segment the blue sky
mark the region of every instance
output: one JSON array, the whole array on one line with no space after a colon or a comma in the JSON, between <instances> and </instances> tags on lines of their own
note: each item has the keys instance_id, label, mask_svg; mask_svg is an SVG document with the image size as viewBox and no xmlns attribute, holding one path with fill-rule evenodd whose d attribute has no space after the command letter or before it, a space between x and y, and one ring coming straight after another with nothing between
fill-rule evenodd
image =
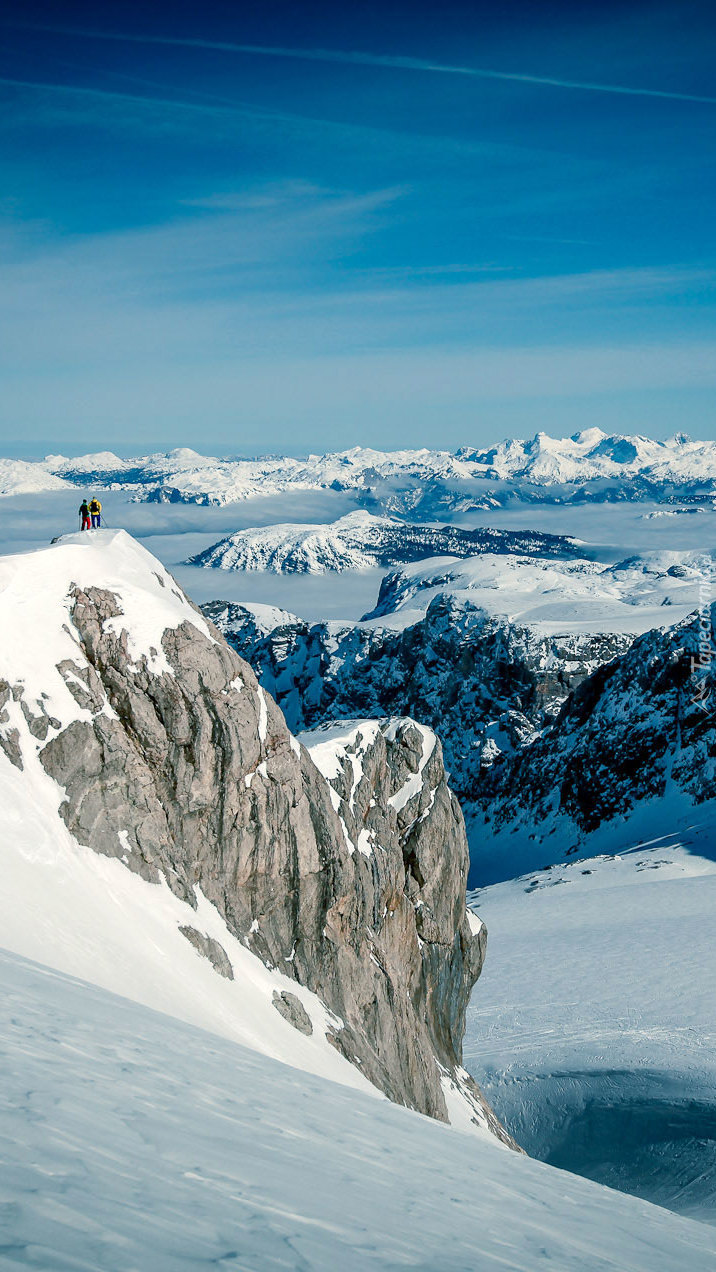
<instances>
[{"instance_id":1,"label":"blue sky","mask_svg":"<svg viewBox=\"0 0 716 1272\"><path fill-rule=\"evenodd\" d=\"M124 452L184 445L225 453L302 452L351 446L454 446L600 425L605 430L712 436L716 422L715 199L716 84L712 72L716 15L711 4L406 4L177 3L87 5L28 1L0 19L0 369L0 448L17 454L109 448Z\"/></svg>"}]
</instances>

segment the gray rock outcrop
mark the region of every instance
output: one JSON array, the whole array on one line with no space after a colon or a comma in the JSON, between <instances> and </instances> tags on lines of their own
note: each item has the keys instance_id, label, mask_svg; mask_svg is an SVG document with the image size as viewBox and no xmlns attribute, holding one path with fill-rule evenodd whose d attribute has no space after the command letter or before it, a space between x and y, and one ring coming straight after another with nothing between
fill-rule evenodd
<instances>
[{"instance_id":1,"label":"gray rock outcrop","mask_svg":"<svg viewBox=\"0 0 716 1272\"><path fill-rule=\"evenodd\" d=\"M274 991L272 1000L274 1006L281 1016L300 1032L307 1036L311 1036L313 1032L313 1025L308 1013L298 997L288 991Z\"/></svg>"},{"instance_id":2,"label":"gray rock outcrop","mask_svg":"<svg viewBox=\"0 0 716 1272\"><path fill-rule=\"evenodd\" d=\"M219 974L230 980L234 979L233 967L223 946L214 938L202 933L192 926L188 925L181 925L179 930L196 950L208 960Z\"/></svg>"},{"instance_id":3,"label":"gray rock outcrop","mask_svg":"<svg viewBox=\"0 0 716 1272\"><path fill-rule=\"evenodd\" d=\"M324 771L338 798L334 801L345 836L358 860L383 862L390 867L367 930L371 961L397 989L395 1010L400 1010L401 1000L414 1004L445 1074L460 1067L467 1000L458 986L476 980L482 970L487 944L487 928L467 915L462 900L467 879L468 853L461 808L447 781L438 737L409 719L380 721L342 722L306 736L306 743L318 758L328 737L331 762ZM478 1117L500 1134L494 1115L470 1077L462 1070L459 1083L473 1099Z\"/></svg>"},{"instance_id":4,"label":"gray rock outcrop","mask_svg":"<svg viewBox=\"0 0 716 1272\"><path fill-rule=\"evenodd\" d=\"M80 652L57 667L78 706L78 717L43 742L42 711L33 709L40 762L67 794L60 811L75 839L99 853L115 857L149 881L165 880L176 895L195 907L197 888L216 906L230 929L262 961L315 992L335 1017L332 1044L393 1100L443 1120L447 1119L446 1089L456 1084L480 1120L509 1142L460 1065L462 1029L467 1002L484 957L484 933L473 933L465 909L467 848L461 811L447 787L439 746L435 747L419 789L399 808L390 805L391 795L417 767L418 732L405 725L392 739L378 738L349 809L289 732L282 713L217 630L205 632L187 620L164 631L160 661L134 653L116 596L100 587L74 588L68 608ZM232 967L199 928L188 927L183 935L226 976ZM373 838L367 852L354 846L362 833ZM16 740L8 727L5 742L11 753Z\"/></svg>"}]
</instances>

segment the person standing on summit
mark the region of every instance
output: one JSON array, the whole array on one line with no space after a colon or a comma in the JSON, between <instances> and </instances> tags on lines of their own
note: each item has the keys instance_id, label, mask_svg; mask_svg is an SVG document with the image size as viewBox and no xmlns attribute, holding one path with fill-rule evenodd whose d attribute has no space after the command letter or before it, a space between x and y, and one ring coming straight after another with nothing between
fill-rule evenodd
<instances>
[{"instance_id":1,"label":"person standing on summit","mask_svg":"<svg viewBox=\"0 0 716 1272\"><path fill-rule=\"evenodd\" d=\"M90 529L91 525L91 519L90 508L85 498L79 508L79 514L81 521L81 530L84 531Z\"/></svg>"},{"instance_id":2,"label":"person standing on summit","mask_svg":"<svg viewBox=\"0 0 716 1272\"><path fill-rule=\"evenodd\" d=\"M101 521L101 510L102 506L100 501L94 496L89 505L89 509L91 516L91 522L92 528L99 528Z\"/></svg>"}]
</instances>

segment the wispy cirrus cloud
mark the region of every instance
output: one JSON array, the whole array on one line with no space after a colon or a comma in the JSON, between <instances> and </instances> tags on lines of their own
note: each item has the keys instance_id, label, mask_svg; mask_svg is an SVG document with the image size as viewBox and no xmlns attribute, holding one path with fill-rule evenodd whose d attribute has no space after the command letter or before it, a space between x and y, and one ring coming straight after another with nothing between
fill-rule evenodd
<instances>
[{"instance_id":1,"label":"wispy cirrus cloud","mask_svg":"<svg viewBox=\"0 0 716 1272\"><path fill-rule=\"evenodd\" d=\"M54 25L26 25L17 23L15 27L93 40L200 49L249 56L267 57L449 75L595 93L653 98L712 105L716 105L716 96L688 93L650 87L574 80L568 78L445 63L407 56L382 54L353 50L277 46L162 35L102 31Z\"/></svg>"},{"instance_id":2,"label":"wispy cirrus cloud","mask_svg":"<svg viewBox=\"0 0 716 1272\"><path fill-rule=\"evenodd\" d=\"M382 225L385 214L402 198L401 188L378 189L363 195L287 181L194 201L168 221L116 231L54 238L51 228L17 236L11 224L0 241L5 260L0 305L6 370L50 365L83 367L93 361L135 367L154 357L159 367L184 359L209 366L249 354L282 362L314 353L324 358L352 356L378 350L396 358L405 350L440 351L519 346L543 342L547 331L553 343L608 342L618 329L625 340L674 338L670 316L674 304L698 305L716 283L716 270L679 265L516 277L499 264L423 260L410 267L345 267L344 258ZM700 340L710 328L707 309L690 333ZM688 336L682 320L679 340Z\"/></svg>"},{"instance_id":3,"label":"wispy cirrus cloud","mask_svg":"<svg viewBox=\"0 0 716 1272\"><path fill-rule=\"evenodd\" d=\"M510 427L528 433L559 402L569 432L587 422L614 423L599 414L609 393L631 426L650 428L633 404L638 394L673 427L694 426L685 414L698 397L703 419L714 375L713 245L706 155L713 112L701 61L690 74L661 37L636 57L613 46L613 23L600 42L551 26L535 45L532 28L513 40L508 19L492 40L471 27L476 62L504 65L509 47L516 65L542 70L552 48L574 80L470 67L466 34L440 25L441 61L351 51L346 22L305 40L343 48L291 48L294 35L256 20L246 43L88 32L86 41L18 37L5 56L0 125L4 185L13 195L0 206L2 410L12 432L81 426L94 439L98 426L161 429L170 445L211 434L215 445L239 423L248 446L349 445L357 439L388 444L464 440L487 402L493 420L483 441ZM395 47L396 30L381 26L380 45L363 24L356 38L367 48ZM694 88L693 94L632 87L649 65L651 84ZM673 99L674 108L623 109L630 99ZM357 78L339 72L350 65L378 68ZM336 73L319 74L319 63L337 63Z\"/></svg>"},{"instance_id":4,"label":"wispy cirrus cloud","mask_svg":"<svg viewBox=\"0 0 716 1272\"><path fill-rule=\"evenodd\" d=\"M403 157L431 156L442 159L452 157L457 161L472 157L534 164L549 153L540 146L457 137L441 132L428 133L419 129L399 129L388 124L348 121L321 114L265 107L239 99L198 92L179 86L104 71L110 80L119 80L117 87L59 82L55 80L0 74L0 87L26 94L26 107L0 111L0 131L16 131L21 125L58 119L81 126L94 120L125 127L155 127L159 132L170 127L201 129L210 118L215 129L234 134L238 126L249 125L258 130L282 129L288 133L368 147L394 145Z\"/></svg>"},{"instance_id":5,"label":"wispy cirrus cloud","mask_svg":"<svg viewBox=\"0 0 716 1272\"><path fill-rule=\"evenodd\" d=\"M553 277L483 279L458 265L440 280L428 263L425 283L416 275L364 271L353 281L326 272L326 263L366 232L395 191L376 191L368 198L288 183L208 201L161 226L11 245L15 264L5 268L0 300L4 389L3 411L16 436L18 420L47 436L48 403L54 427L91 442L98 430L147 429L168 445L197 440L197 426L257 448L329 447L357 435L367 443L428 444L436 417L441 420L441 442L456 445L470 436L489 441L500 424L475 428L483 410L494 421L556 411L566 420L575 401L580 412L606 395L710 394L716 381L716 343L707 326L675 334L669 323L653 325L661 301L712 287L715 272L688 267L613 270ZM631 316L628 326L617 329L617 317L624 306Z\"/></svg>"}]
</instances>

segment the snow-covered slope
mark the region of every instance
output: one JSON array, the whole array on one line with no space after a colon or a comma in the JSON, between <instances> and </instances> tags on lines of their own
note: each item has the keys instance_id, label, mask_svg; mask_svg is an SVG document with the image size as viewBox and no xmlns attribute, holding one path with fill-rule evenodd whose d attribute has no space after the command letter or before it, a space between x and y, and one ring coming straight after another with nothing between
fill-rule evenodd
<instances>
[{"instance_id":1,"label":"snow-covered slope","mask_svg":"<svg viewBox=\"0 0 716 1272\"><path fill-rule=\"evenodd\" d=\"M235 570L265 570L277 573L317 574L332 571L358 570L439 556L468 557L483 552L502 554L525 553L547 557L576 555L577 545L567 538L531 532L502 532L489 529L463 530L455 527L408 524L395 518L379 517L363 511L356 511L325 525L275 525L236 532L191 558L187 564Z\"/></svg>"},{"instance_id":2,"label":"snow-covered slope","mask_svg":"<svg viewBox=\"0 0 716 1272\"><path fill-rule=\"evenodd\" d=\"M669 814L662 810L658 839L644 847L539 871L471 894L491 929L490 952L480 987L469 1008L464 1060L514 1134L536 1157L716 1224L716 965L713 958L716 864L700 854L714 855L714 833L668 835Z\"/></svg>"},{"instance_id":3,"label":"snow-covered slope","mask_svg":"<svg viewBox=\"0 0 716 1272\"><path fill-rule=\"evenodd\" d=\"M663 551L643 553L611 565L584 558L566 559L519 555L497 556L488 552L465 561L443 559L404 566L383 578L376 608L364 618L401 627L420 618L436 597L448 594L457 605L467 604L545 635L600 633L640 633L657 626L671 625L691 612L698 603L706 569L704 553Z\"/></svg>"},{"instance_id":4,"label":"snow-covered slope","mask_svg":"<svg viewBox=\"0 0 716 1272\"><path fill-rule=\"evenodd\" d=\"M0 497L38 493L69 488L69 484L48 470L41 463L0 458Z\"/></svg>"},{"instance_id":5,"label":"snow-covered slope","mask_svg":"<svg viewBox=\"0 0 716 1272\"><path fill-rule=\"evenodd\" d=\"M163 1272L301 1268L319 1272L411 1269L435 1272L533 1272L540 1267L561 1272L710 1272L716 1260L715 1230L572 1176L353 1091L289 1069L253 1052L37 966L3 955L0 959L0 1029L5 1059L0 1127L4 1268L81 1268L86 1272Z\"/></svg>"},{"instance_id":6,"label":"snow-covered slope","mask_svg":"<svg viewBox=\"0 0 716 1272\"><path fill-rule=\"evenodd\" d=\"M36 473L34 489L57 488L43 484L54 478L78 486L106 486L134 490L139 499L223 505L260 494L276 494L291 489L320 489L355 490L368 506L424 516L467 507L491 508L512 499L594 500L689 497L709 498L716 495L716 443L694 441L681 434L663 443L640 436L609 435L594 427L567 438L553 438L542 432L529 441L509 440L486 450L464 447L455 453L425 449L385 452L359 447L323 456L226 459L204 456L187 448L123 460L108 451L74 458L55 455L25 466L15 460L17 478L8 470L4 478L10 493L13 481L24 480L24 466Z\"/></svg>"}]
</instances>

